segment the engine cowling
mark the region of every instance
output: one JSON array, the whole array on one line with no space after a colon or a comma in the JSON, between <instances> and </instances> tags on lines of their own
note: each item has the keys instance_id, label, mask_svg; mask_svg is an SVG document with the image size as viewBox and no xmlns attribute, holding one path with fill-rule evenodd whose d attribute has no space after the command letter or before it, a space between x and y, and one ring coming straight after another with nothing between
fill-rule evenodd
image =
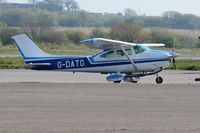
<instances>
[{"instance_id":1,"label":"engine cowling","mask_svg":"<svg viewBox=\"0 0 200 133\"><path fill-rule=\"evenodd\" d=\"M120 74L113 74L109 75L107 78L106 77L107 81L112 82L116 81L120 81L124 79L124 75Z\"/></svg>"}]
</instances>

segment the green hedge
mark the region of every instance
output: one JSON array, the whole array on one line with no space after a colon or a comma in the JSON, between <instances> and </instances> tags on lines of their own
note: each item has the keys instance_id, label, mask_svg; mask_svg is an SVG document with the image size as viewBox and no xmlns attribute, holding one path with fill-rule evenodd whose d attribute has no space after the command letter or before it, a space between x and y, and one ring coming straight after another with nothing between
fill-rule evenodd
<instances>
[{"instance_id":1,"label":"green hedge","mask_svg":"<svg viewBox=\"0 0 200 133\"><path fill-rule=\"evenodd\" d=\"M23 68L25 64L22 58L18 57L14 58L5 57L7 58L0 58L0 69L22 69Z\"/></svg>"},{"instance_id":2,"label":"green hedge","mask_svg":"<svg viewBox=\"0 0 200 133\"><path fill-rule=\"evenodd\" d=\"M194 60L177 60L176 63L177 70L200 70L200 61ZM166 69L173 70L174 69L173 65L171 63L170 67L169 67Z\"/></svg>"}]
</instances>

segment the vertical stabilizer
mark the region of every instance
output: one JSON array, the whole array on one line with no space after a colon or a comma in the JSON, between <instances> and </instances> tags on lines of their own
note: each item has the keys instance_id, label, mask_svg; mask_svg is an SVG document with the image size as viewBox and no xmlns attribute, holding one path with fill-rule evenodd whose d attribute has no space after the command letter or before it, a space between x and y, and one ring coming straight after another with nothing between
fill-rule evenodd
<instances>
[{"instance_id":1,"label":"vertical stabilizer","mask_svg":"<svg viewBox=\"0 0 200 133\"><path fill-rule=\"evenodd\" d=\"M15 43L24 59L24 60L33 58L42 57L48 57L52 55L46 53L39 48L28 36L24 34L20 34L20 35L13 36L12 39L14 39Z\"/></svg>"}]
</instances>

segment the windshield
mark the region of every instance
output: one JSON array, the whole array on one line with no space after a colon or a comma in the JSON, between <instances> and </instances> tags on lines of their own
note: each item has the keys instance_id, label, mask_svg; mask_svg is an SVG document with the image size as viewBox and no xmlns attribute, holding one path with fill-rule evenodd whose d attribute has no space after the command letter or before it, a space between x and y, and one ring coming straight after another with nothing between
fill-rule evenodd
<instances>
[{"instance_id":1,"label":"windshield","mask_svg":"<svg viewBox=\"0 0 200 133\"><path fill-rule=\"evenodd\" d=\"M135 51L136 54L142 53L143 52L149 50L149 48L142 45L137 45L133 47Z\"/></svg>"}]
</instances>

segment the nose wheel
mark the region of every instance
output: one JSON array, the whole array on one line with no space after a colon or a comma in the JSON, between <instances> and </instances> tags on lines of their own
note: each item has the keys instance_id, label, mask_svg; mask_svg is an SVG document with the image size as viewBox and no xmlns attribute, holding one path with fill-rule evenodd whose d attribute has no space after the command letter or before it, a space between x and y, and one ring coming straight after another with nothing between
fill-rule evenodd
<instances>
[{"instance_id":1,"label":"nose wheel","mask_svg":"<svg viewBox=\"0 0 200 133\"><path fill-rule=\"evenodd\" d=\"M112 82L117 84L121 83L121 80L117 80L119 81L114 81Z\"/></svg>"},{"instance_id":2,"label":"nose wheel","mask_svg":"<svg viewBox=\"0 0 200 133\"><path fill-rule=\"evenodd\" d=\"M163 78L157 75L156 82L158 84L162 84L163 82Z\"/></svg>"}]
</instances>

